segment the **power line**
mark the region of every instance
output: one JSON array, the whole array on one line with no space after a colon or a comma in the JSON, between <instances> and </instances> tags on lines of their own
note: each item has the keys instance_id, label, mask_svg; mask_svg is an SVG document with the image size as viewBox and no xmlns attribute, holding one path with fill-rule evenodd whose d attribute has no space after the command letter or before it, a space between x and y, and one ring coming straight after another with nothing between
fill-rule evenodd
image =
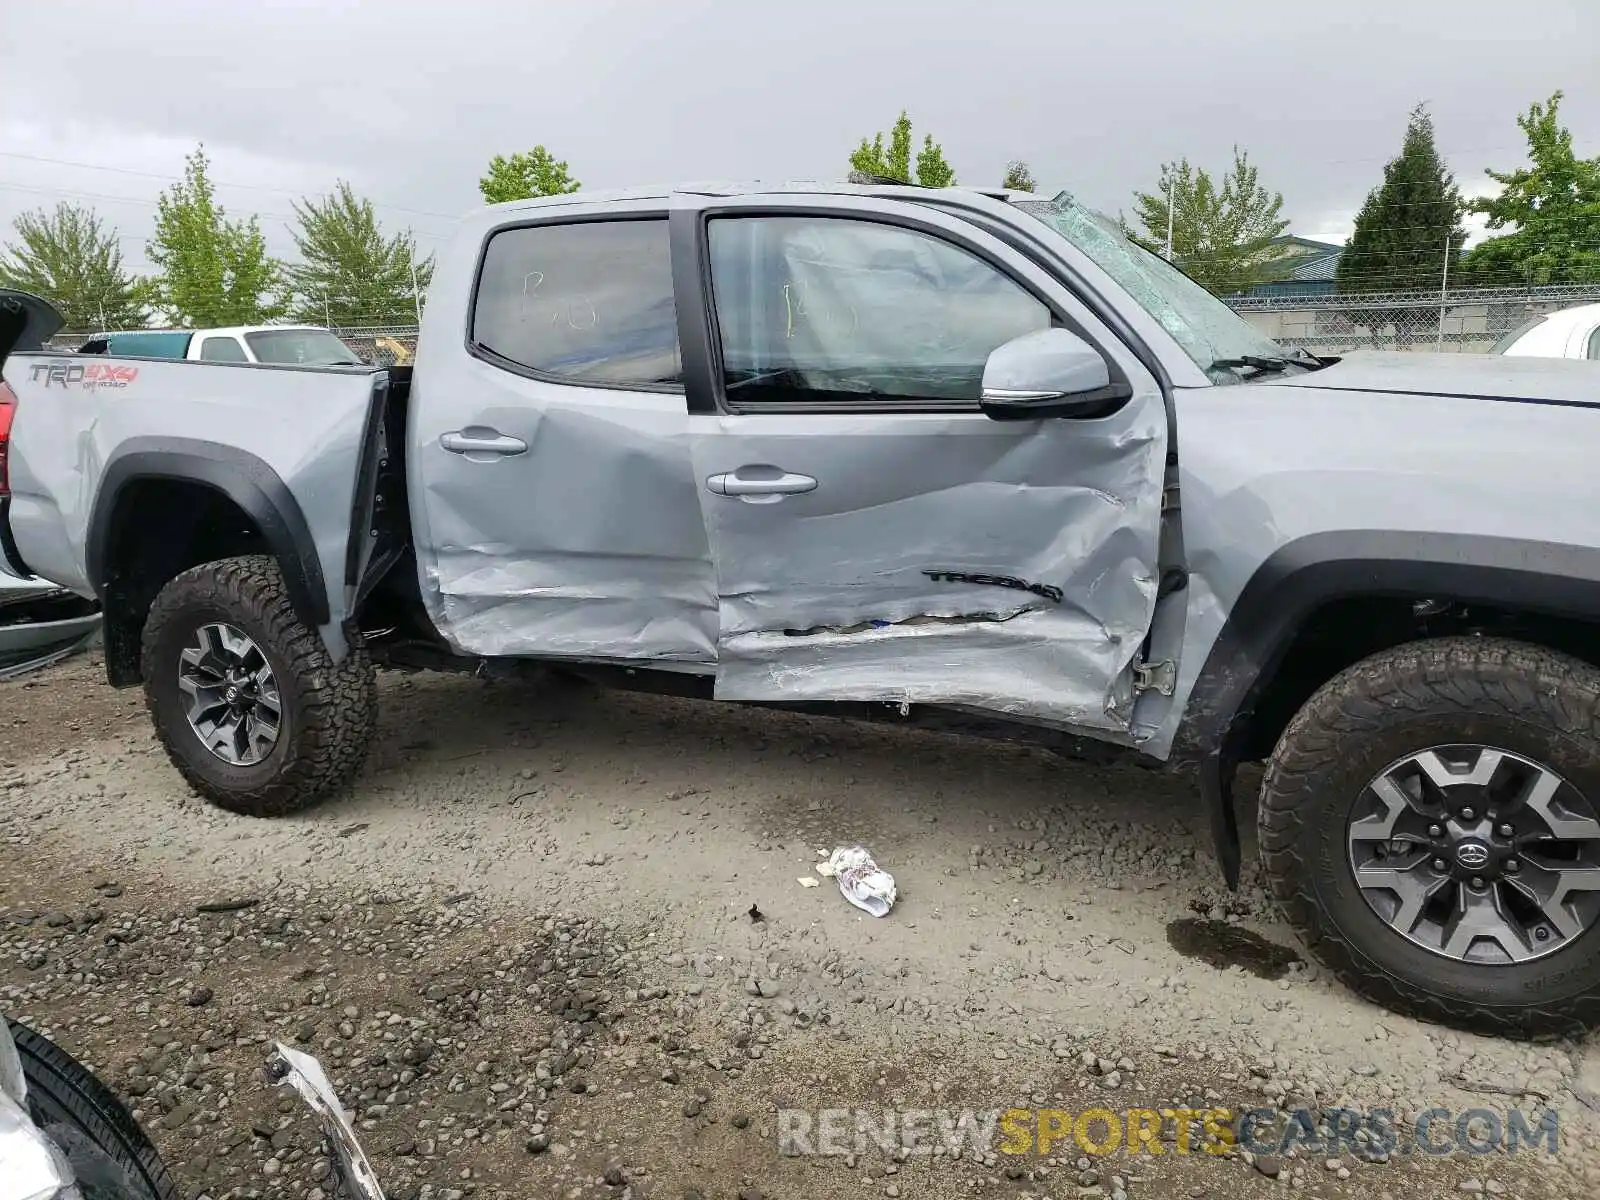
<instances>
[{"instance_id":1,"label":"power line","mask_svg":"<svg viewBox=\"0 0 1600 1200\"><path fill-rule=\"evenodd\" d=\"M0 151L0 157L52 165L86 169L169 182L183 182L183 176L62 159L16 152ZM305 196L304 190L213 180L213 186L233 189L260 191L293 196ZM372 201L375 208L383 208L416 216L436 218L455 221L460 219L460 214L447 214L409 208L384 202Z\"/></svg>"}]
</instances>

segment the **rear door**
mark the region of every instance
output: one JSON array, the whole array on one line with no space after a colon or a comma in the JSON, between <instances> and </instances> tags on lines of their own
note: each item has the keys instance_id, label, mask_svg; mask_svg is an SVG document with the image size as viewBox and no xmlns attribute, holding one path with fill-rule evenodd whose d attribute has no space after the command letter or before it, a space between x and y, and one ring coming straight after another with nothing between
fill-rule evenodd
<instances>
[{"instance_id":1,"label":"rear door","mask_svg":"<svg viewBox=\"0 0 1600 1200\"><path fill-rule=\"evenodd\" d=\"M432 620L457 650L463 653L707 663L714 657L716 607L711 566L689 458L665 200L634 204L564 204L526 210L485 231L480 257L448 256L437 278L411 392L411 500L422 591Z\"/></svg>"},{"instance_id":2,"label":"rear door","mask_svg":"<svg viewBox=\"0 0 1600 1200\"><path fill-rule=\"evenodd\" d=\"M1127 731L1133 707L1132 673L1154 609L1167 424L1158 383L1062 283L968 222L911 203L871 197L674 197L673 240L695 477L716 572L719 612L717 695L738 700L861 700L958 705L1098 731ZM990 420L977 407L987 354L1009 339L1054 325L1067 327L1096 346L1134 397L1112 414L1091 419Z\"/></svg>"}]
</instances>

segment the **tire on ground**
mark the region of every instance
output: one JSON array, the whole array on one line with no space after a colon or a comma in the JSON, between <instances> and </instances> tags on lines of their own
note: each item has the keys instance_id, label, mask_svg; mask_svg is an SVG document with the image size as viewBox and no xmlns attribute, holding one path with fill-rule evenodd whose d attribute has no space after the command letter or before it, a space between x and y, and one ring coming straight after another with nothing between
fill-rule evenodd
<instances>
[{"instance_id":1,"label":"tire on ground","mask_svg":"<svg viewBox=\"0 0 1600 1200\"><path fill-rule=\"evenodd\" d=\"M269 556L247 556L206 563L170 580L153 601L142 636L142 667L146 700L157 735L172 762L196 792L223 809L250 816L279 816L304 808L351 779L362 764L375 726L376 697L374 673L363 645L352 644L344 660L335 666L321 640L293 611L277 562ZM235 765L212 753L189 722L179 682L181 652L194 643L201 625L224 622L243 632L259 646L276 680L281 707L280 731L271 751L253 765Z\"/></svg>"},{"instance_id":2,"label":"tire on ground","mask_svg":"<svg viewBox=\"0 0 1600 1200\"><path fill-rule=\"evenodd\" d=\"M27 1104L31 1118L67 1157L85 1197L116 1197L128 1200L177 1200L180 1193L171 1180L154 1145L121 1102L98 1078L61 1048L22 1024L8 1022L21 1062L28 1092Z\"/></svg>"},{"instance_id":3,"label":"tire on ground","mask_svg":"<svg viewBox=\"0 0 1600 1200\"><path fill-rule=\"evenodd\" d=\"M1418 947L1392 928L1367 903L1350 864L1347 837L1352 809L1369 782L1406 755L1444 744L1480 744L1514 752L1556 771L1600 808L1600 671L1575 658L1514 641L1462 637L1412 643L1373 656L1343 671L1314 694L1287 726L1270 760L1260 795L1259 833L1262 864L1272 894L1311 952L1351 988L1387 1008L1477 1032L1530 1036L1563 1035L1600 1025L1600 931L1591 927L1563 948L1531 962L1503 964L1462 962Z\"/></svg>"}]
</instances>

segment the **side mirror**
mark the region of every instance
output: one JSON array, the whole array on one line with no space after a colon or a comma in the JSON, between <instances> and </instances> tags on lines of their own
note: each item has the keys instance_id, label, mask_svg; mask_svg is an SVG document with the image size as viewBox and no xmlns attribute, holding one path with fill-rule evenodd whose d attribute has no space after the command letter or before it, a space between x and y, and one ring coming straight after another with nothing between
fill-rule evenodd
<instances>
[{"instance_id":1,"label":"side mirror","mask_svg":"<svg viewBox=\"0 0 1600 1200\"><path fill-rule=\"evenodd\" d=\"M987 358L982 380L981 410L993 420L1025 420L1049 417L1087 417L1104 415L1132 397L1132 390L1127 384L1113 384L1106 359L1083 339L1065 329L1052 328L1023 335L999 346Z\"/></svg>"}]
</instances>

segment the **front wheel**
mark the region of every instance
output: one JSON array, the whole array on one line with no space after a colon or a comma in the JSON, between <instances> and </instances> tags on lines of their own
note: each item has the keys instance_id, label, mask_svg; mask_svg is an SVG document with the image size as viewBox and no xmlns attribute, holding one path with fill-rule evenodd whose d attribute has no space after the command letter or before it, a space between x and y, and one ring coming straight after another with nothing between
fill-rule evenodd
<instances>
[{"instance_id":1,"label":"front wheel","mask_svg":"<svg viewBox=\"0 0 1600 1200\"><path fill-rule=\"evenodd\" d=\"M1391 1009L1482 1032L1538 1036L1574 1033L1600 1024L1600 706L1600 671L1578 660L1529 645L1496 639L1452 638L1406 645L1365 659L1324 685L1292 720L1275 749L1263 783L1259 814L1262 858L1269 888L1312 952L1353 989Z\"/></svg>"},{"instance_id":2,"label":"front wheel","mask_svg":"<svg viewBox=\"0 0 1600 1200\"><path fill-rule=\"evenodd\" d=\"M335 665L319 637L294 613L277 562L266 556L247 556L207 563L180 574L165 585L151 606L141 641L146 700L157 733L172 762L196 791L223 809L251 816L278 816L303 808L350 779L363 762L375 723L375 679L363 644L353 644L343 661Z\"/></svg>"}]
</instances>

